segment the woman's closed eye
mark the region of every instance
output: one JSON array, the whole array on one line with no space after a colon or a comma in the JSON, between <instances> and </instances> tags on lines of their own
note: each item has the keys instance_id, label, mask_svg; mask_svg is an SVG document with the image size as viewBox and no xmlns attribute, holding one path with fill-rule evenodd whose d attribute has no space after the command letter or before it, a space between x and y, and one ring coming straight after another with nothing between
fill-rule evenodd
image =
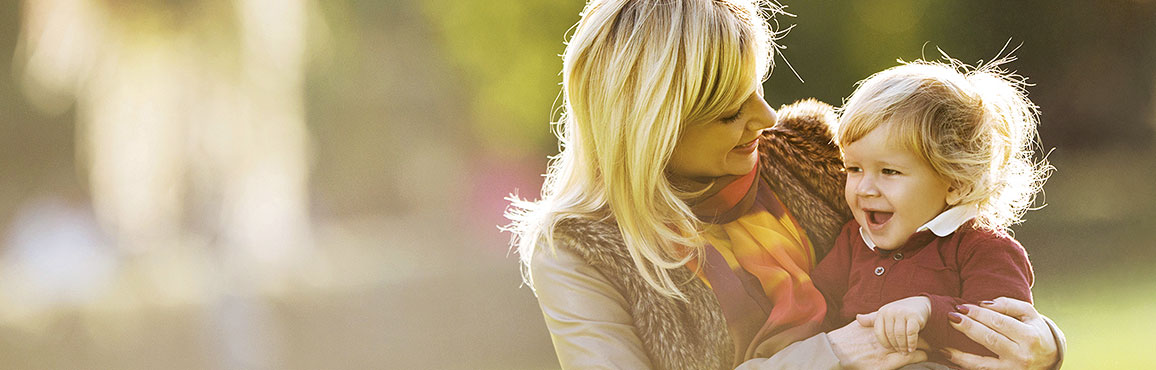
<instances>
[{"instance_id":1,"label":"woman's closed eye","mask_svg":"<svg viewBox=\"0 0 1156 370\"><path fill-rule=\"evenodd\" d=\"M738 110L732 115L724 117L721 118L721 121L725 123L729 123L734 121L738 119L741 115L742 114L742 110L741 106L739 110Z\"/></svg>"}]
</instances>

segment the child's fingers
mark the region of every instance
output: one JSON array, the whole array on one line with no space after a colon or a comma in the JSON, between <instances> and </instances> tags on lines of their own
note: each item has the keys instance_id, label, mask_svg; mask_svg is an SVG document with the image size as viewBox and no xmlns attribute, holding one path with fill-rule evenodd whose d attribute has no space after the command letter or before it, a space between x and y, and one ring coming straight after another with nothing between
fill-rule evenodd
<instances>
[{"instance_id":1,"label":"child's fingers","mask_svg":"<svg viewBox=\"0 0 1156 370\"><path fill-rule=\"evenodd\" d=\"M902 351L906 349L905 341L905 331L903 327L903 320L902 320L893 317L888 319L888 324L887 326L889 331L888 336L891 342L892 349L895 351Z\"/></svg>"},{"instance_id":2,"label":"child's fingers","mask_svg":"<svg viewBox=\"0 0 1156 370\"><path fill-rule=\"evenodd\" d=\"M887 326L884 320L881 316L877 316L873 325L874 332L878 342L885 348L889 350L893 350L893 348L890 344L890 341L887 334Z\"/></svg>"},{"instance_id":3,"label":"child's fingers","mask_svg":"<svg viewBox=\"0 0 1156 370\"><path fill-rule=\"evenodd\" d=\"M913 318L906 320L906 336L907 348L908 352L913 352L916 348L918 340L918 334L921 329L919 321Z\"/></svg>"},{"instance_id":4,"label":"child's fingers","mask_svg":"<svg viewBox=\"0 0 1156 370\"><path fill-rule=\"evenodd\" d=\"M889 337L896 352L905 352L906 348L905 342L905 335L901 320L890 319L888 323L889 333Z\"/></svg>"},{"instance_id":5,"label":"child's fingers","mask_svg":"<svg viewBox=\"0 0 1156 370\"><path fill-rule=\"evenodd\" d=\"M861 326L868 327L873 327L877 316L877 312L873 312L866 314L856 314L856 320Z\"/></svg>"},{"instance_id":6,"label":"child's fingers","mask_svg":"<svg viewBox=\"0 0 1156 370\"><path fill-rule=\"evenodd\" d=\"M908 337L909 326L907 320L902 318L896 318L896 330L894 334L898 344L896 350L902 352L910 353L913 349L913 342L909 342Z\"/></svg>"}]
</instances>

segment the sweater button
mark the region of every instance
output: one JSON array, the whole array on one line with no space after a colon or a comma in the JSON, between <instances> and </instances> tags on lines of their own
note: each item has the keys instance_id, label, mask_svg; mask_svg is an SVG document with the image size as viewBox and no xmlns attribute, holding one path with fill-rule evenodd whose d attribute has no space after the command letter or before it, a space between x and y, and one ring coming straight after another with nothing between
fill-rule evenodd
<instances>
[{"instance_id":1,"label":"sweater button","mask_svg":"<svg viewBox=\"0 0 1156 370\"><path fill-rule=\"evenodd\" d=\"M893 259L897 261L903 259L903 254L901 253L896 253L893 255Z\"/></svg>"},{"instance_id":2,"label":"sweater button","mask_svg":"<svg viewBox=\"0 0 1156 370\"><path fill-rule=\"evenodd\" d=\"M874 270L875 275L880 276L885 272L885 271L884 267L880 266Z\"/></svg>"}]
</instances>

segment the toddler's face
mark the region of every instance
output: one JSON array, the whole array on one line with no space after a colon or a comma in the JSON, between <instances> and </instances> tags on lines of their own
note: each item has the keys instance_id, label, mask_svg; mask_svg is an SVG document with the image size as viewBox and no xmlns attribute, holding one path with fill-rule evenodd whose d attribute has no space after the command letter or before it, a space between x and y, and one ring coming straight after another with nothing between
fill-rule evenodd
<instances>
[{"instance_id":1,"label":"toddler's face","mask_svg":"<svg viewBox=\"0 0 1156 370\"><path fill-rule=\"evenodd\" d=\"M847 177L845 197L855 218L878 248L889 250L898 248L920 227L946 209L949 197L957 192L936 173L929 163L889 137L889 131L884 128L876 128L858 140L842 147Z\"/></svg>"}]
</instances>

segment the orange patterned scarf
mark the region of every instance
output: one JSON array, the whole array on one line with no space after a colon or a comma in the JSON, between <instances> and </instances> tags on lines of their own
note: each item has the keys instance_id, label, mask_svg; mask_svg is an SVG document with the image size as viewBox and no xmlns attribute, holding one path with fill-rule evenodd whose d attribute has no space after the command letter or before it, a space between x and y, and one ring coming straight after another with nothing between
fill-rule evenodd
<instances>
[{"instance_id":1,"label":"orange patterned scarf","mask_svg":"<svg viewBox=\"0 0 1156 370\"><path fill-rule=\"evenodd\" d=\"M703 232L707 242L705 263L693 259L688 265L716 294L736 347L736 365L752 358L768 357L790 344L817 334L827 309L824 299L812 283L809 273L816 263L815 252L803 229L787 210L766 182L759 180L757 167L749 173L735 178L716 192L709 192L691 204L698 217L710 224Z\"/></svg>"}]
</instances>

